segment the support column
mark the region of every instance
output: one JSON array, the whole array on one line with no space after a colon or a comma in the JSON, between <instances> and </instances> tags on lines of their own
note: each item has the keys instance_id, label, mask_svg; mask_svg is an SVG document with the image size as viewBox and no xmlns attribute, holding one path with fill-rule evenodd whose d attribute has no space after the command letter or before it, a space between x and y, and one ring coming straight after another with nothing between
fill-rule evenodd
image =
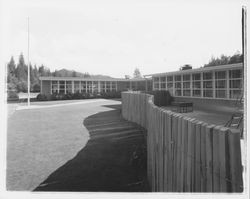
<instances>
[{"instance_id":1,"label":"support column","mask_svg":"<svg viewBox=\"0 0 250 199\"><path fill-rule=\"evenodd\" d=\"M201 92L201 98L203 98L203 73L201 71L200 75L201 89L200 88Z\"/></svg>"},{"instance_id":2,"label":"support column","mask_svg":"<svg viewBox=\"0 0 250 199\"><path fill-rule=\"evenodd\" d=\"M215 83L215 71L213 71L212 74L212 87L213 91L212 89L213 93L213 98L217 97L216 96L216 92Z\"/></svg>"},{"instance_id":3,"label":"support column","mask_svg":"<svg viewBox=\"0 0 250 199\"><path fill-rule=\"evenodd\" d=\"M72 93L74 93L74 81L72 81Z\"/></svg>"},{"instance_id":4,"label":"support column","mask_svg":"<svg viewBox=\"0 0 250 199\"><path fill-rule=\"evenodd\" d=\"M92 91L92 95L94 93L93 82L92 80L92 89L91 87Z\"/></svg>"},{"instance_id":5,"label":"support column","mask_svg":"<svg viewBox=\"0 0 250 199\"><path fill-rule=\"evenodd\" d=\"M173 82L172 80L173 86L173 96L175 96L175 76L173 74L172 78L173 76Z\"/></svg>"},{"instance_id":6,"label":"support column","mask_svg":"<svg viewBox=\"0 0 250 199\"><path fill-rule=\"evenodd\" d=\"M66 81L64 81L64 94L66 94Z\"/></svg>"},{"instance_id":7,"label":"support column","mask_svg":"<svg viewBox=\"0 0 250 199\"><path fill-rule=\"evenodd\" d=\"M82 93L81 81L79 81L79 93Z\"/></svg>"},{"instance_id":8,"label":"support column","mask_svg":"<svg viewBox=\"0 0 250 199\"><path fill-rule=\"evenodd\" d=\"M230 96L230 92L229 89L230 91L229 86L229 70L226 70L226 97L228 100Z\"/></svg>"},{"instance_id":9,"label":"support column","mask_svg":"<svg viewBox=\"0 0 250 199\"><path fill-rule=\"evenodd\" d=\"M193 97L193 81L192 72L190 75L190 96Z\"/></svg>"},{"instance_id":10,"label":"support column","mask_svg":"<svg viewBox=\"0 0 250 199\"><path fill-rule=\"evenodd\" d=\"M181 75L181 96L183 96L183 75L181 73L180 77Z\"/></svg>"},{"instance_id":11,"label":"support column","mask_svg":"<svg viewBox=\"0 0 250 199\"><path fill-rule=\"evenodd\" d=\"M101 91L101 84L99 80L98 82L98 93L102 92Z\"/></svg>"},{"instance_id":12,"label":"support column","mask_svg":"<svg viewBox=\"0 0 250 199\"><path fill-rule=\"evenodd\" d=\"M60 88L59 81L57 81L57 93L61 92L60 91Z\"/></svg>"}]
</instances>

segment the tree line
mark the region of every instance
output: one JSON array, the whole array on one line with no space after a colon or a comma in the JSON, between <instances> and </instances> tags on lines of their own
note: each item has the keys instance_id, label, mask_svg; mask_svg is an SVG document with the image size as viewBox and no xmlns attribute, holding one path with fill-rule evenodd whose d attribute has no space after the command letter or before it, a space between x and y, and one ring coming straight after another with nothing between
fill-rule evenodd
<instances>
[{"instance_id":1,"label":"tree line","mask_svg":"<svg viewBox=\"0 0 250 199\"><path fill-rule=\"evenodd\" d=\"M18 60L18 62L16 65L13 55L7 65L7 87L8 91L25 92L27 92L28 88L27 82L28 74L28 66L25 62L23 54L21 53ZM72 71L64 69L60 70L56 70L52 73L49 68L43 65L38 66L29 64L30 70L30 91L33 92L40 92L40 84L39 77L44 76L66 77L89 77L91 76L87 73L83 73L77 72L72 70Z\"/></svg>"}]
</instances>

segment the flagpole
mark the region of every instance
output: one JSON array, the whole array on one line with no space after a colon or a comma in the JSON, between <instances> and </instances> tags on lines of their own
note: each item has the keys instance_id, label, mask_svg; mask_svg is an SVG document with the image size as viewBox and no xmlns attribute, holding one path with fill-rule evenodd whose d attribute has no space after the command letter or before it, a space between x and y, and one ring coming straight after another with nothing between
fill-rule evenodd
<instances>
[{"instance_id":1,"label":"flagpole","mask_svg":"<svg viewBox=\"0 0 250 199\"><path fill-rule=\"evenodd\" d=\"M28 19L28 51L27 55L28 67L28 78L27 82L28 86L28 96L27 103L28 101L28 106L30 106L30 71L29 56L29 16Z\"/></svg>"}]
</instances>

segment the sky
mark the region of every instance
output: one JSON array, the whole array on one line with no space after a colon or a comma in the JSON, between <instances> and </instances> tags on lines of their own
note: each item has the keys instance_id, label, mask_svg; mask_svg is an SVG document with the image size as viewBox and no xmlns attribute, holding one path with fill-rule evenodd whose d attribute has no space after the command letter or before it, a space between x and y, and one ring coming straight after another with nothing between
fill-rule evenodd
<instances>
[{"instance_id":1,"label":"sky","mask_svg":"<svg viewBox=\"0 0 250 199\"><path fill-rule=\"evenodd\" d=\"M116 77L132 76L134 70L137 66L143 75L164 72L175 71L185 64L190 64L195 68L200 67L209 61L211 56L232 55L241 50L241 8L245 1L230 0L190 1L137 0L117 1L108 0L104 1L70 0L1 0L1 25L3 37L2 42L3 60L7 63L13 55L16 62L22 51L27 62L27 20L29 16L30 26L30 62L39 66L42 64L48 67L53 71L64 68L81 72L87 72L91 74L101 74Z\"/></svg>"}]
</instances>

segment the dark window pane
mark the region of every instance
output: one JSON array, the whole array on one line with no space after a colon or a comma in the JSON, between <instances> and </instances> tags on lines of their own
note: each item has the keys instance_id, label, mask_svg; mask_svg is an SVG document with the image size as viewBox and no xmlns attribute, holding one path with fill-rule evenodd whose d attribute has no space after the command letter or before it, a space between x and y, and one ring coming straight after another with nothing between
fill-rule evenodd
<instances>
[{"instance_id":1,"label":"dark window pane","mask_svg":"<svg viewBox=\"0 0 250 199\"><path fill-rule=\"evenodd\" d=\"M176 77L175 75L175 81L181 81L181 75L177 75Z\"/></svg>"},{"instance_id":2,"label":"dark window pane","mask_svg":"<svg viewBox=\"0 0 250 199\"><path fill-rule=\"evenodd\" d=\"M226 88L226 80L217 80L215 83L216 88Z\"/></svg>"},{"instance_id":3,"label":"dark window pane","mask_svg":"<svg viewBox=\"0 0 250 199\"><path fill-rule=\"evenodd\" d=\"M241 83L242 85L242 80L230 80L230 88L241 88L242 87Z\"/></svg>"},{"instance_id":4,"label":"dark window pane","mask_svg":"<svg viewBox=\"0 0 250 199\"><path fill-rule=\"evenodd\" d=\"M204 81L203 84L203 88L212 88L212 81Z\"/></svg>"},{"instance_id":5,"label":"dark window pane","mask_svg":"<svg viewBox=\"0 0 250 199\"><path fill-rule=\"evenodd\" d=\"M168 76L167 79L168 82L173 81L173 76Z\"/></svg>"},{"instance_id":6,"label":"dark window pane","mask_svg":"<svg viewBox=\"0 0 250 199\"><path fill-rule=\"evenodd\" d=\"M191 94L190 90L183 90L183 96L190 96Z\"/></svg>"},{"instance_id":7,"label":"dark window pane","mask_svg":"<svg viewBox=\"0 0 250 199\"><path fill-rule=\"evenodd\" d=\"M236 69L238 70L230 70L229 73L229 77L232 78L242 78L242 70L240 69Z\"/></svg>"},{"instance_id":8,"label":"dark window pane","mask_svg":"<svg viewBox=\"0 0 250 199\"><path fill-rule=\"evenodd\" d=\"M175 96L181 96L181 90L175 90Z\"/></svg>"},{"instance_id":9,"label":"dark window pane","mask_svg":"<svg viewBox=\"0 0 250 199\"><path fill-rule=\"evenodd\" d=\"M230 90L230 98L239 99L239 97L243 96L242 95L242 91L240 90Z\"/></svg>"},{"instance_id":10,"label":"dark window pane","mask_svg":"<svg viewBox=\"0 0 250 199\"><path fill-rule=\"evenodd\" d=\"M190 88L190 82L183 82L183 88Z\"/></svg>"},{"instance_id":11,"label":"dark window pane","mask_svg":"<svg viewBox=\"0 0 250 199\"><path fill-rule=\"evenodd\" d=\"M173 88L173 83L167 83L167 88Z\"/></svg>"},{"instance_id":12,"label":"dark window pane","mask_svg":"<svg viewBox=\"0 0 250 199\"><path fill-rule=\"evenodd\" d=\"M161 89L165 89L166 87L166 83L161 83Z\"/></svg>"},{"instance_id":13,"label":"dark window pane","mask_svg":"<svg viewBox=\"0 0 250 199\"><path fill-rule=\"evenodd\" d=\"M203 78L204 80L208 80L212 79L212 72L206 72L204 73L203 74Z\"/></svg>"},{"instance_id":14,"label":"dark window pane","mask_svg":"<svg viewBox=\"0 0 250 199\"><path fill-rule=\"evenodd\" d=\"M183 81L189 81L190 79L190 74L186 74L188 75L183 75Z\"/></svg>"},{"instance_id":15,"label":"dark window pane","mask_svg":"<svg viewBox=\"0 0 250 199\"><path fill-rule=\"evenodd\" d=\"M181 84L182 83L179 82L175 83L175 88L181 88Z\"/></svg>"},{"instance_id":16,"label":"dark window pane","mask_svg":"<svg viewBox=\"0 0 250 199\"><path fill-rule=\"evenodd\" d=\"M215 79L226 79L226 71L218 71L216 72L215 73Z\"/></svg>"},{"instance_id":17,"label":"dark window pane","mask_svg":"<svg viewBox=\"0 0 250 199\"><path fill-rule=\"evenodd\" d=\"M226 98L226 90L216 90L216 98Z\"/></svg>"},{"instance_id":18,"label":"dark window pane","mask_svg":"<svg viewBox=\"0 0 250 199\"><path fill-rule=\"evenodd\" d=\"M154 82L158 82L159 81L159 77L154 77L153 80Z\"/></svg>"},{"instance_id":19,"label":"dark window pane","mask_svg":"<svg viewBox=\"0 0 250 199\"><path fill-rule=\"evenodd\" d=\"M201 82L199 81L197 82L193 82L193 89L201 88Z\"/></svg>"},{"instance_id":20,"label":"dark window pane","mask_svg":"<svg viewBox=\"0 0 250 199\"><path fill-rule=\"evenodd\" d=\"M160 77L160 81L163 82L167 81L166 80L166 77Z\"/></svg>"},{"instance_id":21,"label":"dark window pane","mask_svg":"<svg viewBox=\"0 0 250 199\"><path fill-rule=\"evenodd\" d=\"M200 97L201 95L201 90L193 90L193 96L196 97Z\"/></svg>"},{"instance_id":22,"label":"dark window pane","mask_svg":"<svg viewBox=\"0 0 250 199\"><path fill-rule=\"evenodd\" d=\"M213 91L211 90L204 90L203 93L203 97L213 97Z\"/></svg>"},{"instance_id":23,"label":"dark window pane","mask_svg":"<svg viewBox=\"0 0 250 199\"><path fill-rule=\"evenodd\" d=\"M201 78L201 77L200 73L196 73L198 74L193 74L192 76L193 80L200 80Z\"/></svg>"}]
</instances>

